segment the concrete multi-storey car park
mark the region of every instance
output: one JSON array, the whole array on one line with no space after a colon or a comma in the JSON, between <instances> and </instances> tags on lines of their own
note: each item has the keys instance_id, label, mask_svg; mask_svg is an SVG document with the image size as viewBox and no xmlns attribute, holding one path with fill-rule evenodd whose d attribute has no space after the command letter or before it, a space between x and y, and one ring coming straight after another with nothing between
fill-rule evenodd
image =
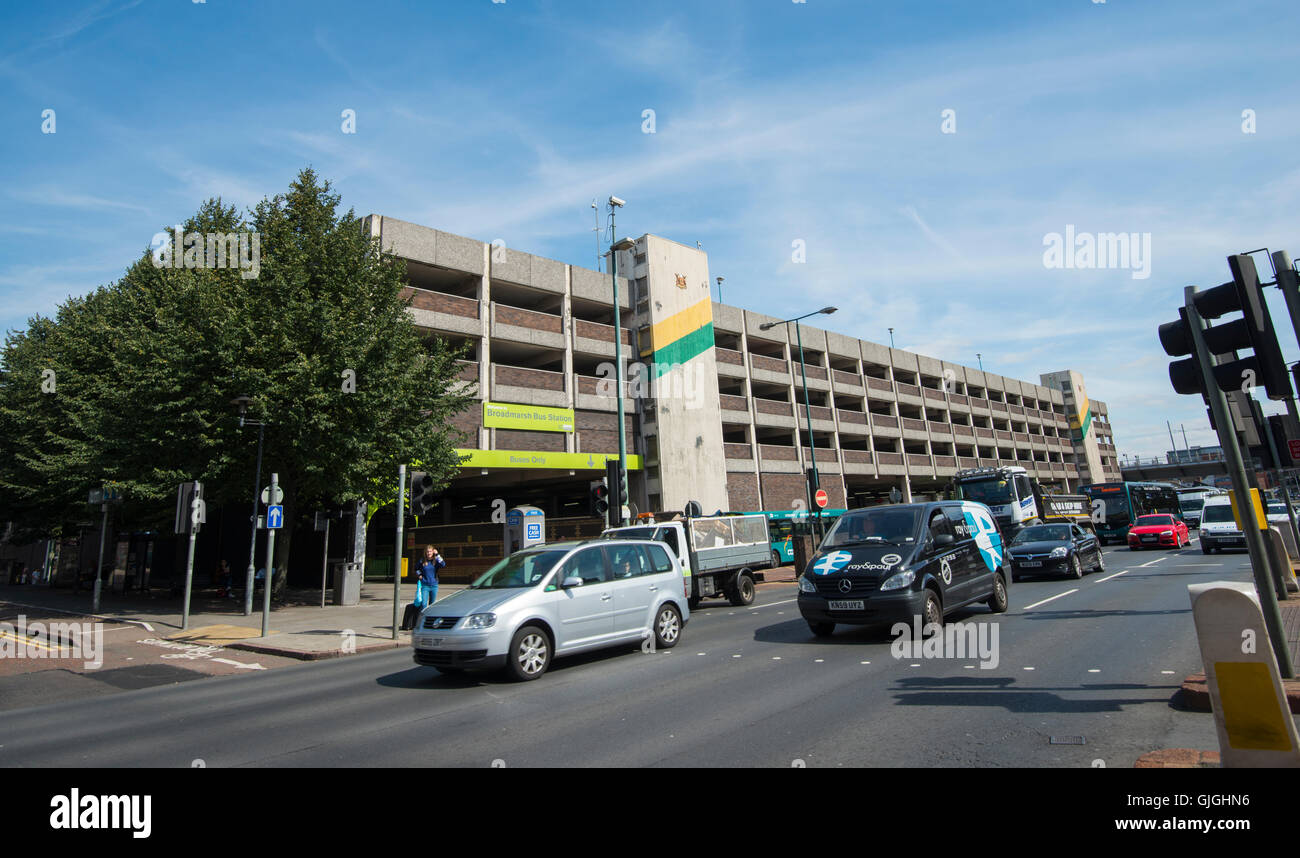
<instances>
[{"instance_id":1,"label":"concrete multi-storey car park","mask_svg":"<svg viewBox=\"0 0 1300 858\"><path fill-rule=\"evenodd\" d=\"M407 261L414 320L424 331L468 346L461 378L477 382L480 407L460 415L456 424L466 435L462 470L429 520L442 523L415 540L438 539L446 546L465 548L461 570L485 568L494 557L501 528L491 524L493 510L528 503L544 509L558 536L589 535L588 488L618 449L616 402L613 392L614 331L611 275L528 254L499 242L484 242L373 214L366 222L385 250ZM791 326L759 327L779 318L711 301L706 253L654 235L644 235L619 256L623 357L632 368L624 400L632 502L641 510L679 509L691 499L707 510L789 509L806 504L805 471L811 465L797 343ZM1087 480L1080 467L1062 390L1006 377L809 326L801 326L817 467L833 508L880 502L896 486L906 500L939 493L958 469L996 464L1021 464L1044 485L1070 489ZM533 411L533 425L484 418L487 402Z\"/></svg>"}]
</instances>

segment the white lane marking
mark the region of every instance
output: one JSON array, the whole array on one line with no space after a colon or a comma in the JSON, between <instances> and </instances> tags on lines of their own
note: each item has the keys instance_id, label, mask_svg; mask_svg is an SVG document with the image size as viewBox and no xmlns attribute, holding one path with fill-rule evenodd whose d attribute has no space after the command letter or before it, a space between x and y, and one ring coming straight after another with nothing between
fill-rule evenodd
<instances>
[{"instance_id":1,"label":"white lane marking","mask_svg":"<svg viewBox=\"0 0 1300 858\"><path fill-rule=\"evenodd\" d=\"M739 654L735 654L731 657L734 658L738 658L736 659L743 657Z\"/></svg>"},{"instance_id":2,"label":"white lane marking","mask_svg":"<svg viewBox=\"0 0 1300 858\"><path fill-rule=\"evenodd\" d=\"M245 663L233 660L221 658L212 658L211 661L230 665L241 668L262 670L266 668L258 663Z\"/></svg>"},{"instance_id":3,"label":"white lane marking","mask_svg":"<svg viewBox=\"0 0 1300 858\"><path fill-rule=\"evenodd\" d=\"M964 669L975 669L976 665L963 665Z\"/></svg>"},{"instance_id":4,"label":"white lane marking","mask_svg":"<svg viewBox=\"0 0 1300 858\"><path fill-rule=\"evenodd\" d=\"M1166 557L1161 557L1140 565L1139 568L1143 568L1151 566L1166 559Z\"/></svg>"},{"instance_id":5,"label":"white lane marking","mask_svg":"<svg viewBox=\"0 0 1300 858\"><path fill-rule=\"evenodd\" d=\"M1078 588L1075 588L1032 604L1022 609L1022 611L1026 611L1068 595L1078 592Z\"/></svg>"},{"instance_id":6,"label":"white lane marking","mask_svg":"<svg viewBox=\"0 0 1300 858\"><path fill-rule=\"evenodd\" d=\"M782 657L778 656L774 656L773 655L772 660L781 660Z\"/></svg>"},{"instance_id":7,"label":"white lane marking","mask_svg":"<svg viewBox=\"0 0 1300 858\"><path fill-rule=\"evenodd\" d=\"M1090 673L1100 673L1100 669L1088 669L1089 674Z\"/></svg>"},{"instance_id":8,"label":"white lane marking","mask_svg":"<svg viewBox=\"0 0 1300 858\"><path fill-rule=\"evenodd\" d=\"M1163 670L1160 672L1164 675L1174 675L1176 671L1168 670Z\"/></svg>"},{"instance_id":9,"label":"white lane marking","mask_svg":"<svg viewBox=\"0 0 1300 858\"><path fill-rule=\"evenodd\" d=\"M1184 566L1194 566L1215 567L1225 565L1222 563L1194 563L1192 564L1184 564Z\"/></svg>"},{"instance_id":10,"label":"white lane marking","mask_svg":"<svg viewBox=\"0 0 1300 858\"><path fill-rule=\"evenodd\" d=\"M1035 669L1035 668L1031 666L1027 666L1029 667L1024 667L1023 670L1030 671L1036 670Z\"/></svg>"},{"instance_id":11,"label":"white lane marking","mask_svg":"<svg viewBox=\"0 0 1300 858\"><path fill-rule=\"evenodd\" d=\"M1121 575L1126 574L1129 570L1126 569L1119 572L1113 574L1104 578L1098 579L1093 582L1095 584L1101 583L1112 579Z\"/></svg>"},{"instance_id":12,"label":"white lane marking","mask_svg":"<svg viewBox=\"0 0 1300 858\"><path fill-rule=\"evenodd\" d=\"M751 611L782 604L794 603L797 599L790 599L788 600L779 601L751 607L747 609Z\"/></svg>"},{"instance_id":13,"label":"white lane marking","mask_svg":"<svg viewBox=\"0 0 1300 858\"><path fill-rule=\"evenodd\" d=\"M868 665L872 662L868 661L861 661L860 664L864 665Z\"/></svg>"},{"instance_id":14,"label":"white lane marking","mask_svg":"<svg viewBox=\"0 0 1300 858\"><path fill-rule=\"evenodd\" d=\"M824 661L824 659L815 659L815 663L823 663Z\"/></svg>"}]
</instances>

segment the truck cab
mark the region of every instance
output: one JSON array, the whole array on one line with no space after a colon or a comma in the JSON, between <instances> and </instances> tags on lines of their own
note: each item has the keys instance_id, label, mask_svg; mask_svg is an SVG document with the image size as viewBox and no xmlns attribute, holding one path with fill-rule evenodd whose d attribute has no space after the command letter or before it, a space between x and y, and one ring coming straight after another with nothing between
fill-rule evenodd
<instances>
[{"instance_id":1,"label":"truck cab","mask_svg":"<svg viewBox=\"0 0 1300 858\"><path fill-rule=\"evenodd\" d=\"M983 504L990 509L1005 539L1009 542L1027 525L1044 522L1065 522L1077 524L1089 531L1093 530L1088 497L1081 495L1049 495L1020 465L971 469L960 471L953 480L957 498Z\"/></svg>"}]
</instances>

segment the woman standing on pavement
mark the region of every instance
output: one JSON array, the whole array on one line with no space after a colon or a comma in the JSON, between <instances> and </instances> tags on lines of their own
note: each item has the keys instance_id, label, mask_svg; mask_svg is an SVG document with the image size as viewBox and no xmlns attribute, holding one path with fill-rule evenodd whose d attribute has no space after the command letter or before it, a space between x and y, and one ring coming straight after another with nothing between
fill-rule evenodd
<instances>
[{"instance_id":1,"label":"woman standing on pavement","mask_svg":"<svg viewBox=\"0 0 1300 858\"><path fill-rule=\"evenodd\" d=\"M438 587L437 570L444 567L446 562L432 545L427 545L425 551L425 558L417 565L418 583L422 591L423 599L417 599L417 603L426 606L431 605L435 601Z\"/></svg>"}]
</instances>

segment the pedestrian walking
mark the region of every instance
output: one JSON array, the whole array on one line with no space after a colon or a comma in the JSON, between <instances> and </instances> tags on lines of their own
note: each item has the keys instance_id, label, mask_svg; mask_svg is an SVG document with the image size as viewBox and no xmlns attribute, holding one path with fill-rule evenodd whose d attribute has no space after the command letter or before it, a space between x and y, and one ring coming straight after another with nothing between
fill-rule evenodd
<instances>
[{"instance_id":1,"label":"pedestrian walking","mask_svg":"<svg viewBox=\"0 0 1300 858\"><path fill-rule=\"evenodd\" d=\"M423 606L431 605L436 599L438 584L437 571L446 566L446 562L434 546L428 545L425 549L425 555L423 559L417 566L417 591L416 604Z\"/></svg>"}]
</instances>

